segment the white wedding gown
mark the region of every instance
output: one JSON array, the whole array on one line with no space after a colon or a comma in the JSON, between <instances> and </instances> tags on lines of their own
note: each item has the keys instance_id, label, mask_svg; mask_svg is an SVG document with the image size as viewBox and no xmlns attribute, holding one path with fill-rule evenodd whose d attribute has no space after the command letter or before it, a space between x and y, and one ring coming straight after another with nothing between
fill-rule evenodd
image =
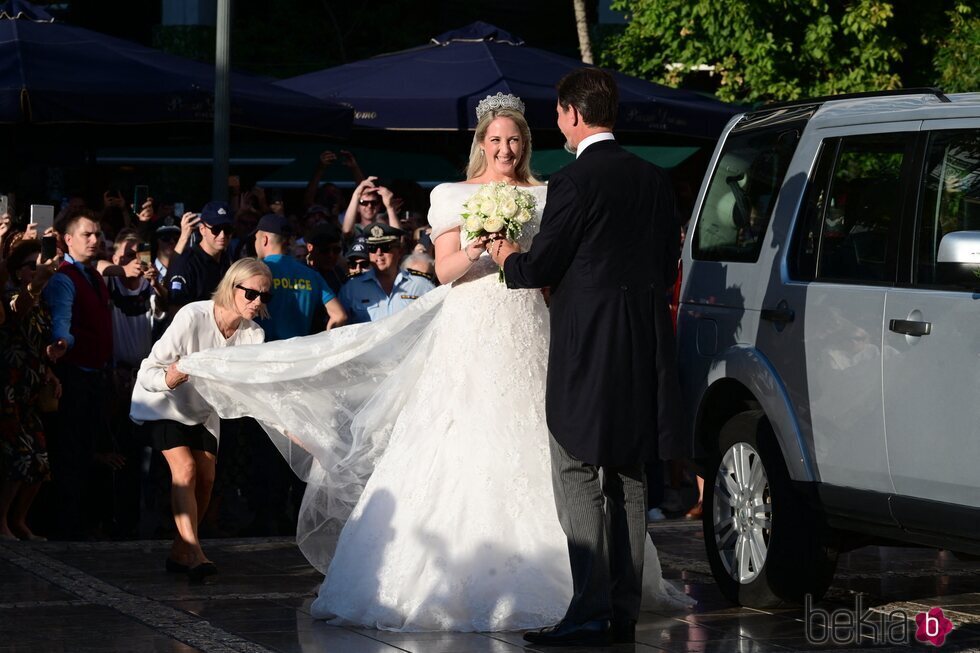
<instances>
[{"instance_id":1,"label":"white wedding gown","mask_svg":"<svg viewBox=\"0 0 980 653\"><path fill-rule=\"evenodd\" d=\"M298 540L303 553L327 575L312 606L313 616L337 623L403 631L498 631L540 627L556 623L564 614L572 592L566 539L558 522L551 481L548 434L544 413L549 314L540 290L510 290L498 280L497 268L485 254L455 283L435 289L404 310L379 322L350 326L306 338L203 352L184 359L180 366L223 417L252 416L260 421L299 475L309 482L301 513ZM459 183L442 185L433 190L429 220L435 237L459 225L462 204L479 186ZM663 580L655 549L648 538L644 575L645 601L681 607L693 602ZM534 187L539 209L520 240L526 250L538 228L546 188Z\"/></svg>"}]
</instances>

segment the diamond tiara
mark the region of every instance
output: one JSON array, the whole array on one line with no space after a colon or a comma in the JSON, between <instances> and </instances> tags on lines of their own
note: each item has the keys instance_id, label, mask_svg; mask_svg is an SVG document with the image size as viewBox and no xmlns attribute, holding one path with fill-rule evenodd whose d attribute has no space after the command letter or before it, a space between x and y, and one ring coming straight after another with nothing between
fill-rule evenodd
<instances>
[{"instance_id":1,"label":"diamond tiara","mask_svg":"<svg viewBox=\"0 0 980 653\"><path fill-rule=\"evenodd\" d=\"M499 92L494 95L490 95L479 102L476 108L476 116L478 123L488 111L497 111L501 109L511 109L519 112L523 114L525 110L525 106L521 99L515 95Z\"/></svg>"}]
</instances>

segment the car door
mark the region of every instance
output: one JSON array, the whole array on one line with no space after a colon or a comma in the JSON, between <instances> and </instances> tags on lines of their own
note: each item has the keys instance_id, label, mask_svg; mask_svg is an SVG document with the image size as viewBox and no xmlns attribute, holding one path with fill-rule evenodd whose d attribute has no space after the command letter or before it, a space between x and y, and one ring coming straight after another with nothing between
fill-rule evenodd
<instances>
[{"instance_id":1,"label":"car door","mask_svg":"<svg viewBox=\"0 0 980 653\"><path fill-rule=\"evenodd\" d=\"M858 489L880 494L882 500L894 490L889 476L882 404L882 330L887 292L895 281L900 225L901 198L918 124L908 123L905 130L881 134L862 134L847 130L826 133L804 213L802 233L798 233L794 267L797 275L807 280L803 324L807 388L814 455L822 485Z\"/></svg>"},{"instance_id":2,"label":"car door","mask_svg":"<svg viewBox=\"0 0 980 653\"><path fill-rule=\"evenodd\" d=\"M890 472L898 497L980 508L980 322L980 293L945 283L935 259L942 236L953 231L980 230L980 120L943 122L945 129L924 130L924 165L915 219L907 234L909 266L907 281L887 291L883 348L884 408ZM950 522L949 515L938 515L935 508L920 504L917 517L909 500L892 501L898 518L908 527L921 526L928 513Z\"/></svg>"}]
</instances>

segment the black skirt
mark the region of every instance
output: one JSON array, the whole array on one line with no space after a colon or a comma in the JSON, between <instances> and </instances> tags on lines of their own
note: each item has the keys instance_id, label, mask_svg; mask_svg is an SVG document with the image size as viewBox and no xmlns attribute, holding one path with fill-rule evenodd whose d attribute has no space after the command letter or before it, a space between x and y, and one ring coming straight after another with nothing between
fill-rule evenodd
<instances>
[{"instance_id":1,"label":"black skirt","mask_svg":"<svg viewBox=\"0 0 980 653\"><path fill-rule=\"evenodd\" d=\"M203 424L189 425L170 420L145 421L152 446L155 450L162 451L178 447L187 447L193 450L205 451L216 455L218 448L217 438L206 429Z\"/></svg>"}]
</instances>

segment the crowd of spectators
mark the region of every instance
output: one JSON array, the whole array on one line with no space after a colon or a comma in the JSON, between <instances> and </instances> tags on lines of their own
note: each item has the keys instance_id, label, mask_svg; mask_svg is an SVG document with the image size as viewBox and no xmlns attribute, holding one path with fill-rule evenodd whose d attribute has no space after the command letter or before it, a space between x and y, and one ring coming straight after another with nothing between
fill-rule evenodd
<instances>
[{"instance_id":1,"label":"crowd of spectators","mask_svg":"<svg viewBox=\"0 0 980 653\"><path fill-rule=\"evenodd\" d=\"M424 207L412 200L425 195L362 173L350 153L323 152L302 199L291 206L276 192L254 187L244 192L238 176L229 179L229 197L190 211L170 200L147 198L138 206L128 205L123 192L109 188L94 200L79 192L64 200L53 226L42 233L27 219L28 207L7 196L7 211L0 216L0 443L0 539L160 537L171 533L169 482L177 467L152 448L151 420L132 420L131 398L141 393L139 370L161 339L174 338L167 330L181 306L210 299L235 260L257 258L271 271L269 295L248 288L269 315L257 320L271 341L379 319L401 309L437 285ZM202 528L212 534L291 534L302 488L256 423L245 419L224 423L213 494ZM335 185L322 183L323 170L334 163L349 166L356 182L349 195ZM199 548L187 561L202 560Z\"/></svg>"}]
</instances>

